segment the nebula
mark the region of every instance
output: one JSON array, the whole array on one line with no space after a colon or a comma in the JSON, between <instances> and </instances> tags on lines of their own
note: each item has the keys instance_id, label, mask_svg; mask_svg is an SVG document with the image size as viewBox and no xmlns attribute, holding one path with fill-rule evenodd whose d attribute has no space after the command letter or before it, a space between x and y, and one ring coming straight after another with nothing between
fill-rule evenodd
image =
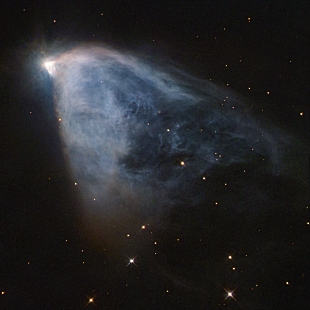
<instances>
[{"instance_id":1,"label":"nebula","mask_svg":"<svg viewBox=\"0 0 310 310\"><path fill-rule=\"evenodd\" d=\"M190 75L175 66L147 60L147 58L97 45L81 45L65 52L47 62L54 86L55 109L58 117L65 155L87 208L94 209L98 216L106 217L112 214L118 214L125 209L140 216L153 216L181 203L192 206L202 203L206 198L203 188L206 177L216 169L226 169L232 165L242 163L252 163L262 171L273 174L281 172L281 159L283 155L283 144L276 132L253 116L249 107L239 96L228 88Z\"/></svg>"}]
</instances>

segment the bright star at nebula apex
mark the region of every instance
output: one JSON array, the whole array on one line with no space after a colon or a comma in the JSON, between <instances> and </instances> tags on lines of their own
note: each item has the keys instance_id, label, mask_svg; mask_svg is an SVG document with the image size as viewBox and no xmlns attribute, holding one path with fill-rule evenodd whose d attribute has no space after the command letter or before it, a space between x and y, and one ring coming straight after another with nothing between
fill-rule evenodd
<instances>
[{"instance_id":1,"label":"bright star at nebula apex","mask_svg":"<svg viewBox=\"0 0 310 310\"><path fill-rule=\"evenodd\" d=\"M44 64L44 66L50 75L53 75L54 70L55 66L55 61L45 61Z\"/></svg>"}]
</instances>

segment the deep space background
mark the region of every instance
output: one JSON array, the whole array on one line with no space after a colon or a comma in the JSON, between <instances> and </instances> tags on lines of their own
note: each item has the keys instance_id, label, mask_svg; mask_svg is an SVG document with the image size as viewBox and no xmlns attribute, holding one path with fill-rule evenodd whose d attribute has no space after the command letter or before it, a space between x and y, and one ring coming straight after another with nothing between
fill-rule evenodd
<instances>
[{"instance_id":1,"label":"deep space background","mask_svg":"<svg viewBox=\"0 0 310 310\"><path fill-rule=\"evenodd\" d=\"M0 92L1 96L0 235L0 309L307 309L309 304L310 269L309 167L309 4L305 1L91 1L5 1L1 5ZM119 71L130 82L137 78L130 74L148 65L149 69L140 74L141 81L132 84L122 93L115 89L121 99L139 90L142 94L151 94L151 103L162 104L160 112L148 117L155 126L147 131L154 139L147 139L141 126L147 114L138 114L136 106L127 106L125 116L134 120L125 129L136 149L118 160L116 166L126 165L123 171L125 178L109 187L108 168L95 169L102 177L103 196L94 202L82 191L92 183L72 169L68 155L75 153L66 146L66 136L61 130L67 118L62 119L57 82L44 67L44 61L82 46L84 55L92 53L92 47L112 50L113 55L123 55L126 64L132 57L137 60L135 71ZM151 72L167 73L172 79L164 85L181 85L172 98L167 90L156 86ZM183 123L188 125L177 130L180 139L188 144L185 151L172 151L172 143L166 136ZM243 147L260 131L268 136L253 157L250 148L243 152ZM210 147L223 147L223 157L204 157L200 150L205 146ZM81 87L81 95L73 91L69 97L73 105L88 89L90 97L99 86L89 89L87 83ZM212 133L214 128L221 128L238 136L237 140L222 139ZM226 96L237 100L227 104L228 108L222 112L221 107ZM210 135L191 134L195 123L201 132L210 131ZM113 151L118 142L105 142ZM73 162L81 168L88 152L82 160ZM71 62L62 61L64 73ZM113 80L115 63L108 78ZM162 74L156 74L156 81L162 81ZM178 97L180 88L186 95ZM79 74L71 79L79 82ZM188 100L195 102L188 108ZM90 68L85 61L83 69Z\"/></svg>"}]
</instances>

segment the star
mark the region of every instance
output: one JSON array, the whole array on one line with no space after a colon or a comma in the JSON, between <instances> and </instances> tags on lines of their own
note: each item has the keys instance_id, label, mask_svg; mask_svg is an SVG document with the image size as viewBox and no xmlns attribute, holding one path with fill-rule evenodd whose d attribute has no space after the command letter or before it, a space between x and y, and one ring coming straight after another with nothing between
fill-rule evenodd
<instances>
[{"instance_id":1,"label":"star","mask_svg":"<svg viewBox=\"0 0 310 310\"><path fill-rule=\"evenodd\" d=\"M223 290L225 290L227 294L225 300L229 298L231 298L235 300L236 302L236 300L233 293L234 293L235 289L231 291L229 291L225 289Z\"/></svg>"},{"instance_id":2,"label":"star","mask_svg":"<svg viewBox=\"0 0 310 310\"><path fill-rule=\"evenodd\" d=\"M185 162L179 159L178 160L179 162L181 166L187 167L186 166Z\"/></svg>"},{"instance_id":3,"label":"star","mask_svg":"<svg viewBox=\"0 0 310 310\"><path fill-rule=\"evenodd\" d=\"M50 75L54 75L53 74L55 67L54 68L55 62L53 61L45 61L44 64L44 66Z\"/></svg>"},{"instance_id":4,"label":"star","mask_svg":"<svg viewBox=\"0 0 310 310\"><path fill-rule=\"evenodd\" d=\"M85 306L85 307L89 305L90 304L95 304L93 305L97 306L95 302L94 301L94 300L96 296L96 294L94 297L90 297L86 295L85 295L88 299L88 301L86 305Z\"/></svg>"},{"instance_id":5,"label":"star","mask_svg":"<svg viewBox=\"0 0 310 310\"><path fill-rule=\"evenodd\" d=\"M128 262L126 266L127 268L129 265L133 265L138 266L135 264L135 260L137 256L132 258L131 258L127 256L128 260Z\"/></svg>"}]
</instances>

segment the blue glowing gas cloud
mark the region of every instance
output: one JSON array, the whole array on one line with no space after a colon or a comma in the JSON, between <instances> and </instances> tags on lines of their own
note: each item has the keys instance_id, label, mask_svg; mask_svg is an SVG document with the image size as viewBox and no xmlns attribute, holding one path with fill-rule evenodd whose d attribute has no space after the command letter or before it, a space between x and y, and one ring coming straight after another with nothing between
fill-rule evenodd
<instances>
[{"instance_id":1,"label":"blue glowing gas cloud","mask_svg":"<svg viewBox=\"0 0 310 310\"><path fill-rule=\"evenodd\" d=\"M213 83L192 77L174 68L148 62L143 59L100 46L88 46L74 48L53 59L53 69L49 68L53 76L57 111L66 155L86 204L95 200L103 214L119 212L124 206L136 212L153 213L182 201L194 205L204 199L199 186L205 175L217 166L226 167L235 163L257 162L264 169L271 171L279 168L282 150L277 137L251 116L247 108L234 93Z\"/></svg>"}]
</instances>

